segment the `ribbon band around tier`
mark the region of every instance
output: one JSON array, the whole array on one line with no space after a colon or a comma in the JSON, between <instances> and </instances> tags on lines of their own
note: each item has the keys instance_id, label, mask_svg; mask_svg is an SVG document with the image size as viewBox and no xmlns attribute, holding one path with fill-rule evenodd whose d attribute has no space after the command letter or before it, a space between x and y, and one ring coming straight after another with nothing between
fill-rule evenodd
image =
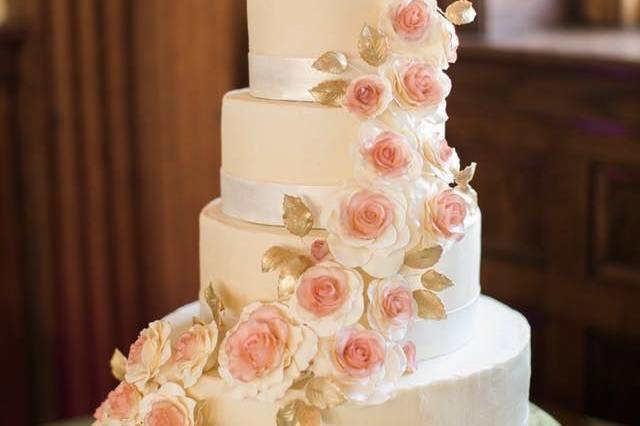
<instances>
[{"instance_id":1,"label":"ribbon band around tier","mask_svg":"<svg viewBox=\"0 0 640 426\"><path fill-rule=\"evenodd\" d=\"M330 211L329 211L339 186L311 186L253 181L235 177L221 170L220 176L221 180L222 212L228 216L248 222L264 225L283 226L282 216L283 212L283 200L285 195L300 197L311 210L315 221L314 228L325 228Z\"/></svg>"},{"instance_id":2,"label":"ribbon band around tier","mask_svg":"<svg viewBox=\"0 0 640 426\"><path fill-rule=\"evenodd\" d=\"M357 76L357 70L349 69L344 73L338 76L319 71L313 68L315 58L291 58L249 53L250 92L252 96L265 99L312 102L313 98L310 93L310 89L327 80L339 78L351 79ZM358 68L367 66L363 61L353 61Z\"/></svg>"}]
</instances>

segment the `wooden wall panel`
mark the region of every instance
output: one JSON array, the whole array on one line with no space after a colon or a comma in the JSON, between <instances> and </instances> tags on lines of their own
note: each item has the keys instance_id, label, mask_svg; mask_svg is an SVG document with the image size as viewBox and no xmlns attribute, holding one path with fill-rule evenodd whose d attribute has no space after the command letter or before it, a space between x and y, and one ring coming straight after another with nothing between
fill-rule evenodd
<instances>
[{"instance_id":1,"label":"wooden wall panel","mask_svg":"<svg viewBox=\"0 0 640 426\"><path fill-rule=\"evenodd\" d=\"M640 207L640 121L640 62L581 58L515 49L503 50L481 42L462 49L460 63L449 72L456 83L449 104L448 138L466 161L478 161L477 186L483 211L483 291L525 312L535 329L533 343L533 398L571 424L580 424L576 419L589 414L632 425L640 422L636 409L628 400L628 393L635 391L638 381L633 376L618 384L622 370L632 375L638 370L633 359L640 349L640 278L637 267L637 212ZM603 372L607 363L622 363L611 369L612 376ZM578 415L565 417L566 408Z\"/></svg>"},{"instance_id":2,"label":"wooden wall panel","mask_svg":"<svg viewBox=\"0 0 640 426\"><path fill-rule=\"evenodd\" d=\"M25 183L24 198L15 207L24 213L25 231L23 246L26 253L22 294L28 303L30 362L35 368L25 372L30 386L30 420L36 422L89 414L114 383L109 374L108 360L115 345L124 351L144 324L197 297L198 279L198 211L218 193L220 102L224 92L247 84L245 9L234 0L176 2L171 0L112 1L88 0L26 0L16 3L15 13L26 35L22 59L19 120L21 133L19 175Z\"/></svg>"}]
</instances>

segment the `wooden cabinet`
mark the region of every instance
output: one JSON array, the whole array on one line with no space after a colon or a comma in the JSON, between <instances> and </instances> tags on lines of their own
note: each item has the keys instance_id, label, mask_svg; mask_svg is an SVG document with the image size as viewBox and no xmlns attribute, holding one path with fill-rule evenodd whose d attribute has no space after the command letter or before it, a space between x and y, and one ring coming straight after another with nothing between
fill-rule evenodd
<instances>
[{"instance_id":1,"label":"wooden cabinet","mask_svg":"<svg viewBox=\"0 0 640 426\"><path fill-rule=\"evenodd\" d=\"M460 63L450 70L455 89L450 99L448 138L460 151L464 163L473 160L479 163L476 183L483 212L483 291L520 309L528 316L533 328L533 399L569 407L576 412L632 424L640 422L632 396L640 394L640 369L636 361L640 355L640 209L640 49L640 36L554 34L502 45L469 41L460 53ZM596 51L603 37L619 49Z\"/></svg>"}]
</instances>

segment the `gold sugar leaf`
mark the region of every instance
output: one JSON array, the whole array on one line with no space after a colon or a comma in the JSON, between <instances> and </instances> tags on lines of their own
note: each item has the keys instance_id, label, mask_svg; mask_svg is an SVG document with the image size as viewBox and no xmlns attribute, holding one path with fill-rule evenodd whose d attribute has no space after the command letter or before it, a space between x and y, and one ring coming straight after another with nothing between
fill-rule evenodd
<instances>
[{"instance_id":1,"label":"gold sugar leaf","mask_svg":"<svg viewBox=\"0 0 640 426\"><path fill-rule=\"evenodd\" d=\"M441 257L444 249L440 246L435 246L421 250L408 253L405 258L405 265L415 269L425 269L433 267L437 263Z\"/></svg>"},{"instance_id":2,"label":"gold sugar leaf","mask_svg":"<svg viewBox=\"0 0 640 426\"><path fill-rule=\"evenodd\" d=\"M422 284L425 289L433 291L438 292L442 291L453 286L454 284L452 280L446 276L434 270L429 270L422 275L421 280Z\"/></svg>"},{"instance_id":3,"label":"gold sugar leaf","mask_svg":"<svg viewBox=\"0 0 640 426\"><path fill-rule=\"evenodd\" d=\"M209 307L211 311L213 316L213 321L219 326L217 327L222 327L222 312L224 309L224 305L221 299L218 295L216 291L213 283L209 283L209 285L204 289L204 295L205 301Z\"/></svg>"},{"instance_id":4,"label":"gold sugar leaf","mask_svg":"<svg viewBox=\"0 0 640 426\"><path fill-rule=\"evenodd\" d=\"M206 426L208 421L208 413L209 405L207 400L197 400L194 410L194 417L195 423L194 421L195 426Z\"/></svg>"},{"instance_id":5,"label":"gold sugar leaf","mask_svg":"<svg viewBox=\"0 0 640 426\"><path fill-rule=\"evenodd\" d=\"M262 272L278 272L278 300L282 301L288 298L293 293L298 277L312 265L312 261L308 257L299 254L291 250L277 246L273 246L264 255L262 261Z\"/></svg>"},{"instance_id":6,"label":"gold sugar leaf","mask_svg":"<svg viewBox=\"0 0 640 426\"><path fill-rule=\"evenodd\" d=\"M278 410L276 417L276 426L298 426L297 411L297 401L294 400L284 406Z\"/></svg>"},{"instance_id":7,"label":"gold sugar leaf","mask_svg":"<svg viewBox=\"0 0 640 426\"><path fill-rule=\"evenodd\" d=\"M466 0L458 0L448 6L446 10L445 15L449 21L456 25L463 25L468 24L474 21L477 15L475 10L471 2Z\"/></svg>"},{"instance_id":8,"label":"gold sugar leaf","mask_svg":"<svg viewBox=\"0 0 640 426\"><path fill-rule=\"evenodd\" d=\"M321 83L311 89L310 92L315 101L323 105L327 106L340 107L349 83L345 80L339 79L337 80L329 80Z\"/></svg>"},{"instance_id":9,"label":"gold sugar leaf","mask_svg":"<svg viewBox=\"0 0 640 426\"><path fill-rule=\"evenodd\" d=\"M443 320L447 317L444 305L437 295L431 291L427 290L417 290L413 292L413 296L417 303L418 307L418 316L424 319L439 320Z\"/></svg>"},{"instance_id":10,"label":"gold sugar leaf","mask_svg":"<svg viewBox=\"0 0 640 426\"><path fill-rule=\"evenodd\" d=\"M358 46L360 55L365 62L372 66L377 67L383 64L388 60L390 53L390 47L387 35L383 32L367 24L362 29L358 43Z\"/></svg>"},{"instance_id":11,"label":"gold sugar leaf","mask_svg":"<svg viewBox=\"0 0 640 426\"><path fill-rule=\"evenodd\" d=\"M291 389L300 390L305 388L305 387L314 376L314 373L309 370L305 370L293 383L291 387Z\"/></svg>"},{"instance_id":12,"label":"gold sugar leaf","mask_svg":"<svg viewBox=\"0 0 640 426\"><path fill-rule=\"evenodd\" d=\"M476 171L477 163L472 163L461 171L456 174L455 179L456 184L464 190L468 189L470 183L474 178Z\"/></svg>"},{"instance_id":13,"label":"gold sugar leaf","mask_svg":"<svg viewBox=\"0 0 640 426\"><path fill-rule=\"evenodd\" d=\"M112 356L110 360L110 365L112 374L116 379L120 381L124 380L125 375L126 371L127 358L117 349L115 349Z\"/></svg>"},{"instance_id":14,"label":"gold sugar leaf","mask_svg":"<svg viewBox=\"0 0 640 426\"><path fill-rule=\"evenodd\" d=\"M325 53L319 58L312 65L314 69L324 72L334 74L342 74L347 70L348 66L348 60L345 54L340 52L330 51Z\"/></svg>"},{"instance_id":15,"label":"gold sugar leaf","mask_svg":"<svg viewBox=\"0 0 640 426\"><path fill-rule=\"evenodd\" d=\"M194 316L192 318L192 325L199 325L204 326L206 325L203 320L198 317Z\"/></svg>"},{"instance_id":16,"label":"gold sugar leaf","mask_svg":"<svg viewBox=\"0 0 640 426\"><path fill-rule=\"evenodd\" d=\"M308 401L314 406L322 410L340 405L346 401L346 396L335 382L329 378L325 377L318 377L313 379L307 384L305 393Z\"/></svg>"},{"instance_id":17,"label":"gold sugar leaf","mask_svg":"<svg viewBox=\"0 0 640 426\"><path fill-rule=\"evenodd\" d=\"M311 231L314 222L312 212L300 197L285 195L283 202L283 221L286 228L289 232L297 236L302 237L306 236Z\"/></svg>"},{"instance_id":18,"label":"gold sugar leaf","mask_svg":"<svg viewBox=\"0 0 640 426\"><path fill-rule=\"evenodd\" d=\"M300 426L322 426L322 416L320 410L314 407L305 404L300 401L297 406L296 415L298 422Z\"/></svg>"}]
</instances>

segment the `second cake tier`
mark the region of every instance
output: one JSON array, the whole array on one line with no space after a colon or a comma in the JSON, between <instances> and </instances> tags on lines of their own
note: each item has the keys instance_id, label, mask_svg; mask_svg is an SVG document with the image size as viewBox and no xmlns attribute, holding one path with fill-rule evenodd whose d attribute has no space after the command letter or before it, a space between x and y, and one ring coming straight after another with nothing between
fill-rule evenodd
<instances>
[{"instance_id":1,"label":"second cake tier","mask_svg":"<svg viewBox=\"0 0 640 426\"><path fill-rule=\"evenodd\" d=\"M261 271L261 260L265 252L273 246L282 246L297 249L309 247L314 240L327 236L324 231L313 231L303 240L289 233L282 227L258 225L236 220L224 214L220 208L221 200L215 200L204 209L200 217L200 252L201 290L213 283L231 313L236 315L248 304L258 301L273 301L277 299L277 278L275 273L265 273ZM471 337L474 306L480 292L479 278L480 260L481 220L479 214L471 223L465 238L444 254L435 269L451 278L455 285L439 294L445 306L448 317L446 321L418 321L408 337L418 344L424 343L425 349L419 352L422 358L430 357L449 352L465 344ZM435 340L439 342L437 346L429 344Z\"/></svg>"}]
</instances>

